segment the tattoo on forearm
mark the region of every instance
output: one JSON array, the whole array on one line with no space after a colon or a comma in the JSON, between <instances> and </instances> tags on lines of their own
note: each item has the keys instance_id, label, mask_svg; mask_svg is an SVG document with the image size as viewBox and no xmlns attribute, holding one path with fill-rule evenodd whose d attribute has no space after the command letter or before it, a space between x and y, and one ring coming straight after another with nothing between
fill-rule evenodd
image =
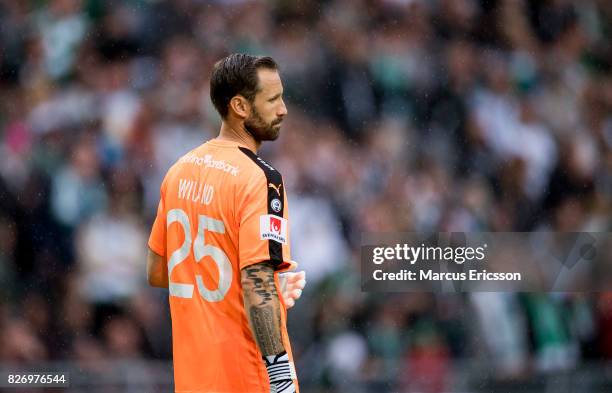
<instances>
[{"instance_id":1,"label":"tattoo on forearm","mask_svg":"<svg viewBox=\"0 0 612 393\"><path fill-rule=\"evenodd\" d=\"M272 267L263 264L259 267L256 265L246 268L247 277L252 283L253 291L261 297L261 303L258 305L264 305L270 302L274 294L277 295L274 283L274 275Z\"/></svg>"},{"instance_id":2,"label":"tattoo on forearm","mask_svg":"<svg viewBox=\"0 0 612 393\"><path fill-rule=\"evenodd\" d=\"M281 328L280 304L274 280L274 272L272 266L265 264L258 264L245 268L246 278L243 283L245 306L251 325L255 339L263 356L275 355L285 350L282 343Z\"/></svg>"},{"instance_id":3,"label":"tattoo on forearm","mask_svg":"<svg viewBox=\"0 0 612 393\"><path fill-rule=\"evenodd\" d=\"M262 307L252 306L249 311L257 342L261 351L264 356L278 354L284 350L281 339L280 330L280 320L276 320L278 316L271 307Z\"/></svg>"}]
</instances>

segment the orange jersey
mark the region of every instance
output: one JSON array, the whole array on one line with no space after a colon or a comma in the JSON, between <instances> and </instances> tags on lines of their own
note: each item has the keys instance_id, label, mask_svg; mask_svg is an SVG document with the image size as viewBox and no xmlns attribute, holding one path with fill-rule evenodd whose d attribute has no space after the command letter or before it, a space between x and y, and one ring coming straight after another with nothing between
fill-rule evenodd
<instances>
[{"instance_id":1,"label":"orange jersey","mask_svg":"<svg viewBox=\"0 0 612 393\"><path fill-rule=\"evenodd\" d=\"M160 203L148 244L155 253L165 257L168 265L169 295L172 322L175 386L176 392L203 392L270 393L269 381L260 351L253 337L244 308L240 270L246 266L270 260L277 272L290 267L289 234L287 215L287 202L280 173L245 147L233 142L211 140L180 158L169 170L162 184ZM292 361L286 325L286 310L281 296L281 309L283 343ZM276 273L277 292L281 294Z\"/></svg>"}]
</instances>

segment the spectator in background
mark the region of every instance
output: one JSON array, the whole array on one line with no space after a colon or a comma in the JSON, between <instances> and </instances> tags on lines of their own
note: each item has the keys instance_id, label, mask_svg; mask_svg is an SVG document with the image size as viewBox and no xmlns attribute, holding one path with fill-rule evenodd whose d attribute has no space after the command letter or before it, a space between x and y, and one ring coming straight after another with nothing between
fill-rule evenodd
<instances>
[{"instance_id":1,"label":"spectator in background","mask_svg":"<svg viewBox=\"0 0 612 393\"><path fill-rule=\"evenodd\" d=\"M70 162L59 170L52 183L51 208L55 219L68 228L73 229L85 220L104 208L107 197L101 177L99 158L94 140L85 136L73 146Z\"/></svg>"},{"instance_id":2,"label":"spectator in background","mask_svg":"<svg viewBox=\"0 0 612 393\"><path fill-rule=\"evenodd\" d=\"M108 207L93 216L82 226L77 239L81 292L91 304L119 304L135 296L145 284L145 278L142 272L142 262L146 255L133 246L145 242L147 236L140 218L140 188L137 177L128 170L115 169L109 176L110 184Z\"/></svg>"},{"instance_id":3,"label":"spectator in background","mask_svg":"<svg viewBox=\"0 0 612 393\"><path fill-rule=\"evenodd\" d=\"M53 79L60 79L66 76L71 70L79 47L86 35L88 22L86 15L82 12L84 3L80 0L52 0L47 8L41 8L35 15L34 22L41 37L44 51L46 73Z\"/></svg>"}]
</instances>

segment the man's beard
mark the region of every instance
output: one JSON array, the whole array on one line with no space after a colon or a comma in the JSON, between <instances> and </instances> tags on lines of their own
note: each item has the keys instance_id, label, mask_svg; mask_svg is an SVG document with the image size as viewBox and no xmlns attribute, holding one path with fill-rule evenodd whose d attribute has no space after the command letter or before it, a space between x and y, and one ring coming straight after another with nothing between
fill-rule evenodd
<instances>
[{"instance_id":1,"label":"man's beard","mask_svg":"<svg viewBox=\"0 0 612 393\"><path fill-rule=\"evenodd\" d=\"M266 141L272 141L277 139L279 135L280 129L279 125L283 120L279 118L270 123L266 123L261 117L257 111L253 106L253 111L251 116L244 121L245 128L254 138L257 142Z\"/></svg>"}]
</instances>

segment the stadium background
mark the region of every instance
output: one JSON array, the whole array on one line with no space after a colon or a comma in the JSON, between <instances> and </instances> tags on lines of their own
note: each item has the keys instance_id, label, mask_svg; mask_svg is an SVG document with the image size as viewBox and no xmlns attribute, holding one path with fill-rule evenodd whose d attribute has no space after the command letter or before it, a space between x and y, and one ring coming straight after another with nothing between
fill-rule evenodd
<instances>
[{"instance_id":1,"label":"stadium background","mask_svg":"<svg viewBox=\"0 0 612 393\"><path fill-rule=\"evenodd\" d=\"M283 172L289 197L294 257L308 273L308 288L290 315L290 328L304 392L612 392L612 294L574 294L370 295L359 292L358 240L362 231L609 231L611 226L612 164L612 2L605 0L453 0L203 1L1 0L0 5L0 366L7 369L52 367L72 371L73 391L128 392L170 391L170 328L165 291L146 288L144 274L146 243L163 174L181 154L216 134L220 123L209 100L208 79L214 61L234 51L271 55L280 63L290 113L277 142L266 144L260 153Z\"/></svg>"}]
</instances>

